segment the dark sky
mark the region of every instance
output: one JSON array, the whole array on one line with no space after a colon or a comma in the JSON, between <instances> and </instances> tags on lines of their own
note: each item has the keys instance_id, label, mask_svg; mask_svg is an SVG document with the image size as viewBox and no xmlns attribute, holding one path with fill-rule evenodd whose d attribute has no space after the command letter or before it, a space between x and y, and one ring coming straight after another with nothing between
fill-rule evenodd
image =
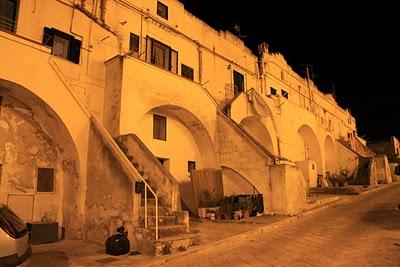
<instances>
[{"instance_id":1,"label":"dark sky","mask_svg":"<svg viewBox=\"0 0 400 267\"><path fill-rule=\"evenodd\" d=\"M313 65L314 81L322 92L335 92L338 103L343 107L348 108L356 118L359 135L369 140L386 138L392 135L400 137L400 87L396 78L400 76L399 60L400 56L400 15L394 1L365 1L358 4L351 0L343 2L339 0L333 1L324 0L316 1L301 0L291 4L287 1L251 0L242 1L222 0L180 0L188 11L200 18L215 28L233 31L236 23L240 26L241 39L256 53L258 43L265 41L270 45L270 51L282 53L293 68L300 74L305 63Z\"/></svg>"}]
</instances>

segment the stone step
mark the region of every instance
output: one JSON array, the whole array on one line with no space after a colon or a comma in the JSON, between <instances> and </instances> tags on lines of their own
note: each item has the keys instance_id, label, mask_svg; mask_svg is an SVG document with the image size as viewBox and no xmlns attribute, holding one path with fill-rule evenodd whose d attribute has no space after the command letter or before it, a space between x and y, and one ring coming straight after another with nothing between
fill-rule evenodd
<instances>
[{"instance_id":1,"label":"stone step","mask_svg":"<svg viewBox=\"0 0 400 267\"><path fill-rule=\"evenodd\" d=\"M177 224L179 225L173 225L159 226L159 236L160 240L162 238L171 237L182 234L186 234L190 232L187 226L188 225L181 225ZM155 226L152 226L148 228L149 232L149 235L151 239L155 240L156 234L156 230Z\"/></svg>"},{"instance_id":2,"label":"stone step","mask_svg":"<svg viewBox=\"0 0 400 267\"><path fill-rule=\"evenodd\" d=\"M170 237L162 238L161 238L157 241L154 242L154 253L156 256L168 254L185 251L186 250L190 247L192 246L199 245L200 243L200 236L197 234L192 234L188 233L186 234L182 234Z\"/></svg>"},{"instance_id":3,"label":"stone step","mask_svg":"<svg viewBox=\"0 0 400 267\"><path fill-rule=\"evenodd\" d=\"M174 225L183 224L183 222L179 223L179 219L177 216L171 215L169 216L159 216L158 219L159 226L163 226ZM155 227L156 223L156 217L154 216L148 216L148 226L151 227ZM139 226L144 227L145 225L145 220L144 216L140 216L142 217L139 217Z\"/></svg>"},{"instance_id":4,"label":"stone step","mask_svg":"<svg viewBox=\"0 0 400 267\"><path fill-rule=\"evenodd\" d=\"M171 215L171 212L170 212L166 209L164 207L160 207L159 205L158 210L158 216L167 216ZM155 206L151 206L151 205L147 207L147 215L150 216L156 216L156 210ZM139 209L139 215L140 217L144 217L145 213L145 207L143 206L142 205Z\"/></svg>"}]
</instances>

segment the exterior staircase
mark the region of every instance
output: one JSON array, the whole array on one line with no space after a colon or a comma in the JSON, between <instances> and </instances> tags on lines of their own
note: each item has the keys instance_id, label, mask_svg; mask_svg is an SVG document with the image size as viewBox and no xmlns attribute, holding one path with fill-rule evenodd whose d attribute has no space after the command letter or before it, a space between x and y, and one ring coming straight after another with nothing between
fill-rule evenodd
<instances>
[{"instance_id":1,"label":"exterior staircase","mask_svg":"<svg viewBox=\"0 0 400 267\"><path fill-rule=\"evenodd\" d=\"M139 209L139 219L135 235L141 236L143 245L139 248L144 253L156 255L161 255L186 250L189 246L198 245L200 240L198 234L191 231L189 224L189 216L188 211L181 211L179 203L179 196L178 185L175 179L161 164L158 160L139 139L136 135L132 134L127 135L118 137L116 141L133 166L137 169L139 173L150 186L158 197L158 207L156 207L156 199L149 189L147 189L147 204L146 206L145 190L142 191L141 206ZM158 241L157 238L157 227L158 229ZM157 223L157 214L158 216L158 226Z\"/></svg>"},{"instance_id":2,"label":"exterior staircase","mask_svg":"<svg viewBox=\"0 0 400 267\"><path fill-rule=\"evenodd\" d=\"M370 181L368 171L369 166L371 159L369 158L359 157L359 164L357 172L354 181L350 184L359 185L370 185Z\"/></svg>"}]
</instances>

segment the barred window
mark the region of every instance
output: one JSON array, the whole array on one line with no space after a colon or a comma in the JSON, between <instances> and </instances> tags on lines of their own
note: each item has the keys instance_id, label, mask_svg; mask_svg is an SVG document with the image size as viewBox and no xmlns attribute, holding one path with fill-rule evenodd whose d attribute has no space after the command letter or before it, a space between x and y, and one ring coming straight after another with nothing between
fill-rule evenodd
<instances>
[{"instance_id":1,"label":"barred window","mask_svg":"<svg viewBox=\"0 0 400 267\"><path fill-rule=\"evenodd\" d=\"M0 0L0 29L3 30L11 32L15 32L16 20L18 4L18 0Z\"/></svg>"}]
</instances>

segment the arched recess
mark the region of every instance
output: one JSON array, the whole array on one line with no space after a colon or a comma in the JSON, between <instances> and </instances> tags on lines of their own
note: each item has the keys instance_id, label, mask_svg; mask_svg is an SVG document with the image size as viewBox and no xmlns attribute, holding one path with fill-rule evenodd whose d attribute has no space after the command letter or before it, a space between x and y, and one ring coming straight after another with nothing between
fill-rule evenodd
<instances>
[{"instance_id":1,"label":"arched recess","mask_svg":"<svg viewBox=\"0 0 400 267\"><path fill-rule=\"evenodd\" d=\"M320 145L316 136L314 132L310 126L306 125L303 125L299 128L298 133L301 138L300 139L304 143L300 145L301 149L302 160L298 162L298 164L306 180L308 187L313 187L317 186L317 175L323 175L322 157Z\"/></svg>"},{"instance_id":2,"label":"arched recess","mask_svg":"<svg viewBox=\"0 0 400 267\"><path fill-rule=\"evenodd\" d=\"M269 151L273 154L276 154L277 151L274 148L273 142L270 134L266 126L263 124L258 116L250 116L252 117L247 117L243 119L240 123L241 126L248 132L262 145Z\"/></svg>"},{"instance_id":3,"label":"arched recess","mask_svg":"<svg viewBox=\"0 0 400 267\"><path fill-rule=\"evenodd\" d=\"M324 146L325 167L325 172L329 172L332 173L335 171L336 167L336 154L334 142L332 137L328 135L327 135L325 139Z\"/></svg>"},{"instance_id":4,"label":"arched recess","mask_svg":"<svg viewBox=\"0 0 400 267\"><path fill-rule=\"evenodd\" d=\"M78 151L66 125L57 113L42 99L28 89L18 84L4 80L0 80L0 94L1 98L0 109L0 156L0 162L2 169L0 184L0 202L8 203L28 221L57 221L66 231L66 236L72 238L80 237L82 221L79 216L78 205L78 190L80 179L80 164Z\"/></svg>"},{"instance_id":5,"label":"arched recess","mask_svg":"<svg viewBox=\"0 0 400 267\"><path fill-rule=\"evenodd\" d=\"M200 119L187 109L176 105L161 105L148 110L138 122L135 132L139 137L175 178L179 184L180 195L184 205L182 205L195 213L195 205L189 169L194 167L197 170L206 169L219 169L217 155L209 133ZM159 140L153 137L154 115L162 116L166 118L166 140Z\"/></svg>"},{"instance_id":6,"label":"arched recess","mask_svg":"<svg viewBox=\"0 0 400 267\"><path fill-rule=\"evenodd\" d=\"M245 177L235 170L227 166L221 166L223 177L223 181L224 195L247 194L260 194L260 191L252 184L248 181Z\"/></svg>"}]
</instances>

